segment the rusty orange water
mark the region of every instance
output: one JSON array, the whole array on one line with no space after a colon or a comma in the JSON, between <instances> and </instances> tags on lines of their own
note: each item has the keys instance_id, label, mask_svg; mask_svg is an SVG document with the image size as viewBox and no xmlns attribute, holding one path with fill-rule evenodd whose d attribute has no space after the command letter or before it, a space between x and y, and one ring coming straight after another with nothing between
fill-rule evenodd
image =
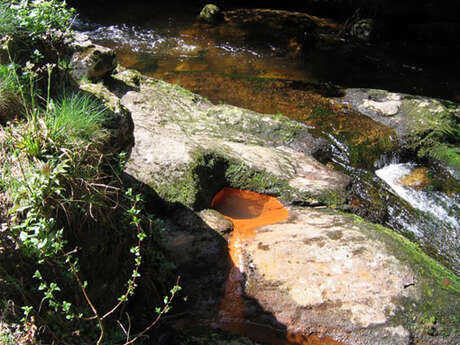
<instances>
[{"instance_id":1,"label":"rusty orange water","mask_svg":"<svg viewBox=\"0 0 460 345\"><path fill-rule=\"evenodd\" d=\"M228 328L232 320L244 320L244 302L242 296L242 289L241 285L242 277L242 260L241 245L244 240L250 238L254 235L255 229L262 226L283 221L288 217L288 210L275 198L270 196L248 191L239 190L228 188L223 188L214 198L212 202L212 206L230 219L234 225L234 229L231 237L229 241L229 255L233 264L227 280L225 294L219 310L218 318L217 322L221 328Z\"/></svg>"},{"instance_id":2,"label":"rusty orange water","mask_svg":"<svg viewBox=\"0 0 460 345\"><path fill-rule=\"evenodd\" d=\"M321 338L314 334L305 335L293 332L284 332L278 329L246 320L245 315L245 305L242 286L243 278L242 274L243 268L241 244L246 240L254 236L255 230L262 226L281 222L287 219L289 214L287 209L274 197L254 192L229 188L224 188L214 198L211 205L234 223L234 229L228 244L230 257L233 264L229 273L226 284L224 297L220 305L215 323L217 327L226 331L246 336L258 341L273 345L345 345L326 337Z\"/></svg>"}]
</instances>

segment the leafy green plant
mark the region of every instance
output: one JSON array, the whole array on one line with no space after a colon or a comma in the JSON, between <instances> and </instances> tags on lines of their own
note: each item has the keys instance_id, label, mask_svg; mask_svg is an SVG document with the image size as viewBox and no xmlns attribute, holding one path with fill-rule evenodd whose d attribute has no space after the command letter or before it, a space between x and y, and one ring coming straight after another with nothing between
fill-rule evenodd
<instances>
[{"instance_id":1,"label":"leafy green plant","mask_svg":"<svg viewBox=\"0 0 460 345\"><path fill-rule=\"evenodd\" d=\"M68 28L75 13L65 7L65 2L55 0L15 1L0 1L0 35L6 39L11 65L0 67L0 116L5 108L5 117L0 117L1 125L11 119L10 113L24 114L21 120L0 128L0 192L8 195L12 203L8 228L8 241L14 241L15 251L29 266L34 279L27 282L28 288L18 282L24 300L22 326L23 340L32 343L39 327L44 327L54 342L68 341L70 334L63 329L78 329L85 333L85 342L100 344L115 336L126 344L134 343L159 321L160 317L170 309L173 298L180 289L177 283L163 300L163 306L152 308L151 322L136 334L116 319L126 313L128 301L135 291L141 278L141 266L145 254L152 264L164 259L155 247L143 248L143 243L155 244L159 224L144 211L142 197L124 185L122 175L127 156L107 148L113 135L108 128L112 120L112 113L92 96L69 90L52 95L53 72L68 68L61 62L59 46L71 33ZM124 251L122 264L124 272L118 272L116 289L102 298L97 294L100 278L92 276L91 256L94 251L115 244L116 248ZM18 48L11 45L14 40L26 53L16 61ZM13 111L11 99L19 106ZM29 291L35 285L37 291Z\"/></svg>"},{"instance_id":2,"label":"leafy green plant","mask_svg":"<svg viewBox=\"0 0 460 345\"><path fill-rule=\"evenodd\" d=\"M70 26L75 14L75 10L67 8L66 1L46 0L36 0L32 1L22 0L2 0L0 3L0 35L5 36L11 36L26 35L33 39L41 35L49 34L52 29L55 35L57 30L63 33L70 31Z\"/></svg>"},{"instance_id":3,"label":"leafy green plant","mask_svg":"<svg viewBox=\"0 0 460 345\"><path fill-rule=\"evenodd\" d=\"M16 81L16 79L10 66L0 65L0 92L2 95L8 93L16 93L19 86Z\"/></svg>"},{"instance_id":4,"label":"leafy green plant","mask_svg":"<svg viewBox=\"0 0 460 345\"><path fill-rule=\"evenodd\" d=\"M30 66L23 69L26 73L23 79L18 74L18 68L11 68L12 77L7 82L18 85L26 111L25 121L10 126L1 133L1 156L2 162L0 187L10 195L14 204L10 211L11 217L10 235L26 259L34 262L35 272L32 277L38 282L37 291L42 296L39 302L24 307L24 333L35 336L36 323L46 324L41 315L48 319L52 315L60 322L68 322L77 327L89 321L98 334L93 333L96 344L101 344L113 331L111 320L125 309L127 301L133 295L141 277L142 249L141 245L148 235L153 236L154 232L146 233L143 229L151 227L152 220L143 211L141 196L130 189L125 191L120 177L126 157L123 153L119 154L103 151L111 133L104 126L106 122L111 120L111 114L93 97L76 92L66 92L58 99L50 98L51 65L48 69L48 87L45 95L40 95L35 87L36 74ZM82 266L85 250L89 251L98 244L96 238L107 228L113 235L126 237L125 242L132 243L126 256L132 258L131 271L126 277L124 293L115 298L112 307L93 298L91 293L98 289L83 278L90 269ZM138 334L133 334L120 322L119 327L125 334L125 343L130 345L157 323L162 314L168 311L174 296L180 288L176 284L164 301L164 306L156 310L151 324ZM84 238L89 230L93 230L92 241L82 243L75 239L75 233ZM74 297L79 290L83 298L84 303Z\"/></svg>"},{"instance_id":5,"label":"leafy green plant","mask_svg":"<svg viewBox=\"0 0 460 345\"><path fill-rule=\"evenodd\" d=\"M458 108L455 104L446 101L441 104L437 104L437 108L426 111L424 107L419 106L418 103L406 105L407 116L411 129L407 136L407 144L409 148L415 151L420 158L430 158L435 159L455 169L460 169L460 150L457 148L460 141L460 130L459 123L460 117Z\"/></svg>"},{"instance_id":6,"label":"leafy green plant","mask_svg":"<svg viewBox=\"0 0 460 345\"><path fill-rule=\"evenodd\" d=\"M22 97L26 95L33 96L37 88L45 89L47 85L42 85L42 81L46 83L46 75L50 65L59 65L62 70L62 61L68 60L68 44L73 38L73 32L70 28L75 15L75 11L67 7L65 1L53 0L0 0L0 44L2 48L2 60L5 60L5 50L8 54L9 59L20 78L35 82L33 86L28 83L22 83L17 87ZM35 98L27 100L34 102Z\"/></svg>"}]
</instances>

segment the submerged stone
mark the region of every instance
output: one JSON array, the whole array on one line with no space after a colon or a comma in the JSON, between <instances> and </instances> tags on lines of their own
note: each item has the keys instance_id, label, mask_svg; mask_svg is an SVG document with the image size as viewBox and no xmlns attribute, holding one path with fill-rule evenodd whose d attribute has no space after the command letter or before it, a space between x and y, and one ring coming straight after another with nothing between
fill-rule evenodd
<instances>
[{"instance_id":1,"label":"submerged stone","mask_svg":"<svg viewBox=\"0 0 460 345\"><path fill-rule=\"evenodd\" d=\"M351 26L350 33L352 36L362 41L369 41L374 33L375 29L375 24L373 20L371 19L361 19L356 22Z\"/></svg>"},{"instance_id":2,"label":"submerged stone","mask_svg":"<svg viewBox=\"0 0 460 345\"><path fill-rule=\"evenodd\" d=\"M428 169L425 167L420 167L413 170L412 170L410 174L407 175L400 179L400 182L405 186L419 190L423 189L427 187L431 184L431 182L427 175Z\"/></svg>"}]
</instances>

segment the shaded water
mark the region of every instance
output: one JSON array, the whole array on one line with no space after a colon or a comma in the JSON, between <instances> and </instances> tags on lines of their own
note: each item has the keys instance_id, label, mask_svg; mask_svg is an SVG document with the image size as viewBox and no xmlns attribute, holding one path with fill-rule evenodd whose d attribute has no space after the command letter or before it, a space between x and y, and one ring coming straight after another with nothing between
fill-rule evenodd
<instances>
[{"instance_id":1,"label":"shaded water","mask_svg":"<svg viewBox=\"0 0 460 345\"><path fill-rule=\"evenodd\" d=\"M202 71L226 74L289 79L298 80L320 81L302 62L285 55L286 51L274 43L258 44L249 44L245 42L241 32L234 32L220 33L207 26L195 26L187 21L183 23L175 22L165 28L119 24L104 26L81 23L78 27L94 41L110 47L116 51L120 64L128 68L134 68L147 75L161 77L163 73L172 72L179 72Z\"/></svg>"}]
</instances>

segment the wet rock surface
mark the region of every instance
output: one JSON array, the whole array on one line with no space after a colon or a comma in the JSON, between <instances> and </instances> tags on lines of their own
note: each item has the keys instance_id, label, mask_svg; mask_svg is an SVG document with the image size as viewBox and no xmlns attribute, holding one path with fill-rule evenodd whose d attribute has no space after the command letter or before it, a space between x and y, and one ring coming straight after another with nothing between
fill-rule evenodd
<instances>
[{"instance_id":1,"label":"wet rock surface","mask_svg":"<svg viewBox=\"0 0 460 345\"><path fill-rule=\"evenodd\" d=\"M394 195L399 197L408 204L405 211L396 202L388 206L388 210L393 218L397 219L400 225L394 229L420 244L424 250L458 274L460 270L460 254L458 247L460 233L459 223L460 203L458 195L434 190L433 186L426 186L427 180L427 169L408 163L389 164L383 168L376 170L375 174L387 185L387 189ZM421 188L425 183L425 189Z\"/></svg>"}]
</instances>

